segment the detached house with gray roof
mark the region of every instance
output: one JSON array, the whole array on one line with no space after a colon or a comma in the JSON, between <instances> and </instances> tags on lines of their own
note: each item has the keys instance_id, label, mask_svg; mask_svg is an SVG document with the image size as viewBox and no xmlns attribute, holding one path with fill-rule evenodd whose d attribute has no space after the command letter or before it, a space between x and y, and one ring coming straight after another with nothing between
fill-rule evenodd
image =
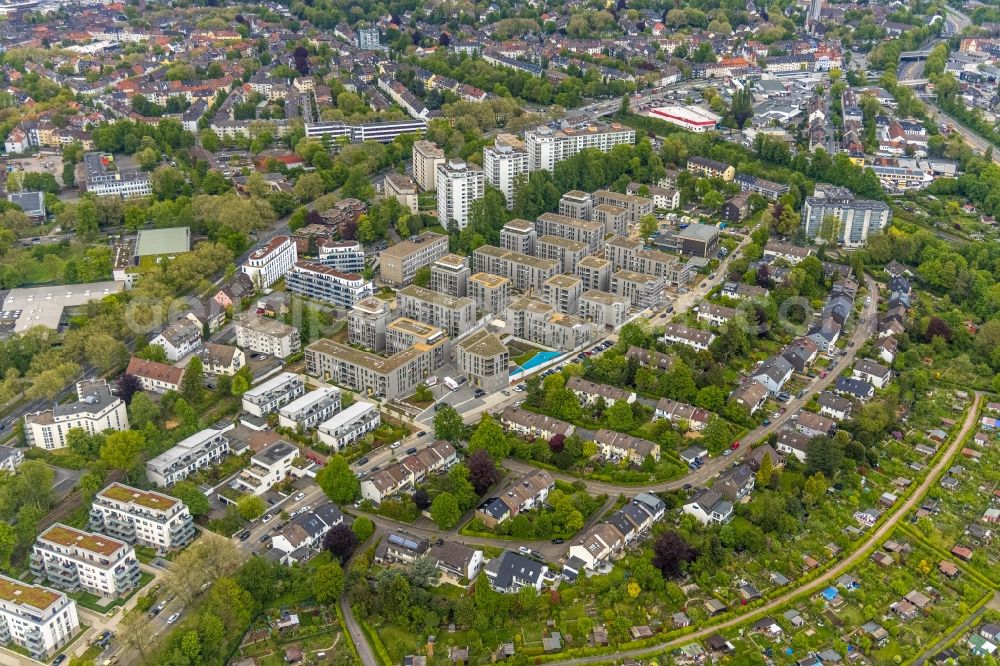
<instances>
[{"instance_id":1,"label":"detached house with gray roof","mask_svg":"<svg viewBox=\"0 0 1000 666\"><path fill-rule=\"evenodd\" d=\"M703 489L689 502L683 506L683 512L691 515L704 525L712 523L725 523L732 519L733 513L733 504L722 496L716 489Z\"/></svg>"},{"instance_id":2,"label":"detached house with gray roof","mask_svg":"<svg viewBox=\"0 0 1000 666\"><path fill-rule=\"evenodd\" d=\"M794 371L792 364L782 356L775 356L765 361L750 377L765 387L770 395L777 395L782 389L784 385L791 377Z\"/></svg>"}]
</instances>

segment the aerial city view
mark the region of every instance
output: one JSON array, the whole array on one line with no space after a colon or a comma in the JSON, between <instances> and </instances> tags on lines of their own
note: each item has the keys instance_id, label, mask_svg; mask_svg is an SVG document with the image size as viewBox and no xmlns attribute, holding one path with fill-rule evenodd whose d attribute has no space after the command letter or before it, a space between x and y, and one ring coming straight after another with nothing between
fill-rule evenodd
<instances>
[{"instance_id":1,"label":"aerial city view","mask_svg":"<svg viewBox=\"0 0 1000 666\"><path fill-rule=\"evenodd\" d=\"M474 666L505 663L517 666L998 666L1000 652L1000 0L246 0L0 0L0 666Z\"/></svg>"}]
</instances>

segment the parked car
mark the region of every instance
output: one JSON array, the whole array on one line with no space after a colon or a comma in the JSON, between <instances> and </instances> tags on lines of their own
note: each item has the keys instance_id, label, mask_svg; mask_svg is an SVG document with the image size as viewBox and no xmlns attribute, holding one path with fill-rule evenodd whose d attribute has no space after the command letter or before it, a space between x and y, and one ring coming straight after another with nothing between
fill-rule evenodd
<instances>
[{"instance_id":1,"label":"parked car","mask_svg":"<svg viewBox=\"0 0 1000 666\"><path fill-rule=\"evenodd\" d=\"M419 438L421 438L427 435L427 432L425 431L420 431L416 433L416 437Z\"/></svg>"},{"instance_id":2,"label":"parked car","mask_svg":"<svg viewBox=\"0 0 1000 666\"><path fill-rule=\"evenodd\" d=\"M364 456L357 461L357 464L362 465L366 464L369 462L369 458L366 456Z\"/></svg>"},{"instance_id":3,"label":"parked car","mask_svg":"<svg viewBox=\"0 0 1000 666\"><path fill-rule=\"evenodd\" d=\"M239 538L241 541L245 541L249 538L251 533L250 530L244 530L241 534L240 532Z\"/></svg>"},{"instance_id":4,"label":"parked car","mask_svg":"<svg viewBox=\"0 0 1000 666\"><path fill-rule=\"evenodd\" d=\"M273 516L272 514L266 514L261 520L262 524L265 524L272 520Z\"/></svg>"},{"instance_id":5,"label":"parked car","mask_svg":"<svg viewBox=\"0 0 1000 666\"><path fill-rule=\"evenodd\" d=\"M444 402L440 402L434 405L434 411L439 411L444 408L448 404Z\"/></svg>"},{"instance_id":6,"label":"parked car","mask_svg":"<svg viewBox=\"0 0 1000 666\"><path fill-rule=\"evenodd\" d=\"M180 616L180 612L177 612L168 617L167 622L167 624L172 624L174 623L178 620Z\"/></svg>"},{"instance_id":7,"label":"parked car","mask_svg":"<svg viewBox=\"0 0 1000 666\"><path fill-rule=\"evenodd\" d=\"M305 494L304 492L300 492L294 497L294 501L300 501L305 498Z\"/></svg>"},{"instance_id":8,"label":"parked car","mask_svg":"<svg viewBox=\"0 0 1000 666\"><path fill-rule=\"evenodd\" d=\"M390 446L390 448L394 450L399 448L401 445L401 443L397 441L398 442L393 442Z\"/></svg>"},{"instance_id":9,"label":"parked car","mask_svg":"<svg viewBox=\"0 0 1000 666\"><path fill-rule=\"evenodd\" d=\"M556 545L565 543L563 542L565 541L561 538L555 538L551 540L552 545L553 544L557 544Z\"/></svg>"},{"instance_id":10,"label":"parked car","mask_svg":"<svg viewBox=\"0 0 1000 666\"><path fill-rule=\"evenodd\" d=\"M732 454L732 450L731 449L727 449L723 451L723 456L728 456Z\"/></svg>"},{"instance_id":11,"label":"parked car","mask_svg":"<svg viewBox=\"0 0 1000 666\"><path fill-rule=\"evenodd\" d=\"M411 455L417 452L417 448L415 447L411 447L406 450L407 455Z\"/></svg>"},{"instance_id":12,"label":"parked car","mask_svg":"<svg viewBox=\"0 0 1000 666\"><path fill-rule=\"evenodd\" d=\"M265 533L258 539L258 543L263 543L271 539L270 535L269 535Z\"/></svg>"}]
</instances>

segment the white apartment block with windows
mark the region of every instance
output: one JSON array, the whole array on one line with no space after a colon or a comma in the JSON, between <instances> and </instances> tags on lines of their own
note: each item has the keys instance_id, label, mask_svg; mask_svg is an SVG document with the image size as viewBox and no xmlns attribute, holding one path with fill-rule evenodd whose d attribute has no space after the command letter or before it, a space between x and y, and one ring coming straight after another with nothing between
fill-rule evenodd
<instances>
[{"instance_id":1,"label":"white apartment block with windows","mask_svg":"<svg viewBox=\"0 0 1000 666\"><path fill-rule=\"evenodd\" d=\"M432 291L457 297L467 297L468 281L470 270L466 258L455 254L448 254L435 261L431 266L431 280L430 287Z\"/></svg>"},{"instance_id":2,"label":"white apartment block with windows","mask_svg":"<svg viewBox=\"0 0 1000 666\"><path fill-rule=\"evenodd\" d=\"M0 575L0 643L7 645L14 644L26 649L35 660L45 661L63 646L70 642L79 630L80 626L76 603L61 592L40 586L27 584L12 578Z\"/></svg>"},{"instance_id":3,"label":"white apartment block with windows","mask_svg":"<svg viewBox=\"0 0 1000 666\"><path fill-rule=\"evenodd\" d=\"M363 246L357 241L329 241L320 245L319 249L318 262L325 267L346 273L362 273L365 268L365 256Z\"/></svg>"},{"instance_id":4,"label":"white apartment block with windows","mask_svg":"<svg viewBox=\"0 0 1000 666\"><path fill-rule=\"evenodd\" d=\"M389 320L389 306L387 301L373 297L357 302L348 314L348 340L351 344L360 346L368 350L378 352L384 350L386 345L386 330Z\"/></svg>"},{"instance_id":5,"label":"white apartment block with windows","mask_svg":"<svg viewBox=\"0 0 1000 666\"><path fill-rule=\"evenodd\" d=\"M241 267L242 272L249 276L258 289L265 289L269 287L290 271L292 266L297 260L297 246L288 235L280 235L274 237L265 245L254 250Z\"/></svg>"},{"instance_id":6,"label":"white apartment block with windows","mask_svg":"<svg viewBox=\"0 0 1000 666\"><path fill-rule=\"evenodd\" d=\"M285 372L269 379L261 384L250 389L242 395L242 409L256 417L263 418L303 395L305 391L305 383L297 373Z\"/></svg>"},{"instance_id":7,"label":"white apartment block with windows","mask_svg":"<svg viewBox=\"0 0 1000 666\"><path fill-rule=\"evenodd\" d=\"M375 404L361 400L356 401L321 424L317 430L319 440L336 451L340 451L378 428L381 422L379 410Z\"/></svg>"},{"instance_id":8,"label":"white apartment block with windows","mask_svg":"<svg viewBox=\"0 0 1000 666\"><path fill-rule=\"evenodd\" d=\"M586 244L589 255L595 253L603 248L605 229L603 223L574 218L555 213L545 212L536 219L535 228L538 236L549 235L555 236Z\"/></svg>"},{"instance_id":9,"label":"white apartment block with windows","mask_svg":"<svg viewBox=\"0 0 1000 666\"><path fill-rule=\"evenodd\" d=\"M511 299L511 282L509 278L481 272L471 275L468 281L468 296L473 299L478 310L485 313L499 313L505 310Z\"/></svg>"},{"instance_id":10,"label":"white apartment block with windows","mask_svg":"<svg viewBox=\"0 0 1000 666\"><path fill-rule=\"evenodd\" d=\"M346 273L314 262L298 261L286 277L286 288L291 292L328 303L340 308L349 309L357 302L374 295L373 283L364 279L362 275L355 273Z\"/></svg>"},{"instance_id":11,"label":"white apartment block with windows","mask_svg":"<svg viewBox=\"0 0 1000 666\"><path fill-rule=\"evenodd\" d=\"M146 462L146 478L156 486L168 488L199 470L219 464L228 456L231 450L229 440L226 433L234 428L235 424L228 424L223 427L207 428L186 438L159 455Z\"/></svg>"},{"instance_id":12,"label":"white apartment block with windows","mask_svg":"<svg viewBox=\"0 0 1000 666\"><path fill-rule=\"evenodd\" d=\"M423 191L434 191L436 187L437 168L445 163L444 150L428 140L419 140L413 143L412 154L412 164L413 178Z\"/></svg>"},{"instance_id":13,"label":"white apartment block with windows","mask_svg":"<svg viewBox=\"0 0 1000 666\"><path fill-rule=\"evenodd\" d=\"M513 288L523 292L533 288L536 292L541 292L543 283L551 277L560 273L561 263L557 260L540 258L484 244L473 251L473 270L479 273L487 273L508 278L512 281Z\"/></svg>"},{"instance_id":14,"label":"white apartment block with windows","mask_svg":"<svg viewBox=\"0 0 1000 666\"><path fill-rule=\"evenodd\" d=\"M279 409L279 425L289 428L307 430L314 427L339 411L341 403L340 391L331 387L320 387L302 396L283 407Z\"/></svg>"},{"instance_id":15,"label":"white apartment block with windows","mask_svg":"<svg viewBox=\"0 0 1000 666\"><path fill-rule=\"evenodd\" d=\"M60 449L67 447L66 435L70 429L79 428L92 435L109 430L128 430L130 426L126 407L123 401L112 394L104 380L87 380L77 384L77 402L56 405L51 409L25 415L24 429L28 445L50 450Z\"/></svg>"},{"instance_id":16,"label":"white apartment block with windows","mask_svg":"<svg viewBox=\"0 0 1000 666\"><path fill-rule=\"evenodd\" d=\"M258 353L271 355L280 358L285 358L301 351L301 341L299 331L294 327L275 320L248 313L244 313L235 323L238 346Z\"/></svg>"},{"instance_id":17,"label":"white apartment block with windows","mask_svg":"<svg viewBox=\"0 0 1000 666\"><path fill-rule=\"evenodd\" d=\"M130 593L139 583L140 575L139 564L132 546L103 534L85 532L57 522L39 535L33 547L29 565L33 575L46 578L52 585L72 593L82 589L102 597L116 598Z\"/></svg>"},{"instance_id":18,"label":"white apartment block with windows","mask_svg":"<svg viewBox=\"0 0 1000 666\"><path fill-rule=\"evenodd\" d=\"M238 491L259 496L263 494L276 484L281 482L290 475L293 461L299 456L298 448L280 439L252 457L250 467L240 472L239 476L231 482L231 487Z\"/></svg>"},{"instance_id":19,"label":"white apartment block with windows","mask_svg":"<svg viewBox=\"0 0 1000 666\"><path fill-rule=\"evenodd\" d=\"M528 154L524 148L506 142L498 137L494 146L483 148L483 168L487 181L504 195L507 209L511 209L513 205L515 186L519 179L527 175L528 171Z\"/></svg>"},{"instance_id":20,"label":"white apartment block with windows","mask_svg":"<svg viewBox=\"0 0 1000 666\"><path fill-rule=\"evenodd\" d=\"M88 528L133 545L138 544L153 548L161 552L184 547L193 540L195 533L192 517L188 508L181 500L157 492L142 490L116 482L109 485L95 496L90 512Z\"/></svg>"},{"instance_id":21,"label":"white apartment block with windows","mask_svg":"<svg viewBox=\"0 0 1000 666\"><path fill-rule=\"evenodd\" d=\"M592 323L596 326L608 328L616 330L626 322L631 304L630 298L596 290L588 290L583 293L579 300L579 308L577 313L579 317Z\"/></svg>"},{"instance_id":22,"label":"white apartment block with windows","mask_svg":"<svg viewBox=\"0 0 1000 666\"><path fill-rule=\"evenodd\" d=\"M455 337L471 329L476 322L476 310L474 301L467 297L457 297L413 285L409 285L397 292L397 312L400 316L441 328L450 336Z\"/></svg>"},{"instance_id":23,"label":"white apartment block with windows","mask_svg":"<svg viewBox=\"0 0 1000 666\"><path fill-rule=\"evenodd\" d=\"M636 137L634 129L617 124L605 124L588 121L574 125L566 125L557 129L546 125L525 133L525 140L528 156L528 171L546 170L552 172L557 163L572 156L585 149L592 148L605 152L620 144L634 144Z\"/></svg>"},{"instance_id":24,"label":"white apartment block with windows","mask_svg":"<svg viewBox=\"0 0 1000 666\"><path fill-rule=\"evenodd\" d=\"M451 160L437 167L436 187L437 191L437 210L439 223L447 228L453 220L459 229L463 229L468 225L470 208L473 201L484 198L485 178L483 169L475 164L469 164L462 160Z\"/></svg>"}]
</instances>

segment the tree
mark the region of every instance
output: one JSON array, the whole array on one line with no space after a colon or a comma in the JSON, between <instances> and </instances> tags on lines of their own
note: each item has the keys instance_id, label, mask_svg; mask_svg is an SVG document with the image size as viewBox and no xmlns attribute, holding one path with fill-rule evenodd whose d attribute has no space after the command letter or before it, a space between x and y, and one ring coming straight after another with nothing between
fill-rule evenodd
<instances>
[{"instance_id":1,"label":"tree","mask_svg":"<svg viewBox=\"0 0 1000 666\"><path fill-rule=\"evenodd\" d=\"M653 550L652 565L659 569L664 578L670 579L679 577L685 564L694 560L697 553L678 532L672 530L661 533L654 543Z\"/></svg>"},{"instance_id":2,"label":"tree","mask_svg":"<svg viewBox=\"0 0 1000 666\"><path fill-rule=\"evenodd\" d=\"M133 398L128 410L131 425L135 428L140 429L149 423L153 423L159 418L161 411L160 406L144 393L137 393Z\"/></svg>"},{"instance_id":3,"label":"tree","mask_svg":"<svg viewBox=\"0 0 1000 666\"><path fill-rule=\"evenodd\" d=\"M71 428L66 435L66 443L68 448L75 453L86 459L92 459L100 453L101 446L104 442L104 435L97 433L92 435L82 428Z\"/></svg>"},{"instance_id":4,"label":"tree","mask_svg":"<svg viewBox=\"0 0 1000 666\"><path fill-rule=\"evenodd\" d=\"M807 507L812 507L819 503L825 495L828 486L825 478L822 473L817 472L806 480L803 492L803 504Z\"/></svg>"},{"instance_id":5,"label":"tree","mask_svg":"<svg viewBox=\"0 0 1000 666\"><path fill-rule=\"evenodd\" d=\"M756 477L757 482L760 486L765 487L770 486L774 472L774 466L770 454L765 454L762 459Z\"/></svg>"},{"instance_id":6,"label":"tree","mask_svg":"<svg viewBox=\"0 0 1000 666\"><path fill-rule=\"evenodd\" d=\"M753 116L753 101L750 94L749 86L745 85L733 95L730 111L738 129L742 130L747 120Z\"/></svg>"},{"instance_id":7,"label":"tree","mask_svg":"<svg viewBox=\"0 0 1000 666\"><path fill-rule=\"evenodd\" d=\"M617 400L612 406L605 410L604 414L607 425L609 429L620 432L629 432L634 426L634 420L631 405L627 402L623 400Z\"/></svg>"},{"instance_id":8,"label":"tree","mask_svg":"<svg viewBox=\"0 0 1000 666\"><path fill-rule=\"evenodd\" d=\"M358 544L358 538L351 528L342 523L331 528L324 539L323 545L324 549L330 551L333 556L337 557L341 564L347 561L353 553Z\"/></svg>"},{"instance_id":9,"label":"tree","mask_svg":"<svg viewBox=\"0 0 1000 666\"><path fill-rule=\"evenodd\" d=\"M477 494L481 495L499 480L499 472L495 463L489 452L484 449L479 449L471 454L466 463L469 470L469 477Z\"/></svg>"},{"instance_id":10,"label":"tree","mask_svg":"<svg viewBox=\"0 0 1000 666\"><path fill-rule=\"evenodd\" d=\"M454 495L449 492L442 492L436 496L431 505L430 510L431 517L440 529L450 529L454 527L461 518L462 512Z\"/></svg>"},{"instance_id":11,"label":"tree","mask_svg":"<svg viewBox=\"0 0 1000 666\"><path fill-rule=\"evenodd\" d=\"M246 377L238 373L233 378L230 389L233 396L237 397L241 397L245 392L249 390L250 386L249 382Z\"/></svg>"},{"instance_id":12,"label":"tree","mask_svg":"<svg viewBox=\"0 0 1000 666\"><path fill-rule=\"evenodd\" d=\"M501 426L492 419L488 414L484 412L476 429L469 441L468 450L470 454L479 449L485 449L495 461L499 461L509 455L510 444Z\"/></svg>"},{"instance_id":13,"label":"tree","mask_svg":"<svg viewBox=\"0 0 1000 666\"><path fill-rule=\"evenodd\" d=\"M640 218L639 225L639 229L640 235L647 244L650 238L658 229L658 221L651 213Z\"/></svg>"},{"instance_id":14,"label":"tree","mask_svg":"<svg viewBox=\"0 0 1000 666\"><path fill-rule=\"evenodd\" d=\"M806 452L806 473L811 476L818 472L831 479L839 469L843 458L843 449L839 441L835 438L827 436L819 436L812 439Z\"/></svg>"},{"instance_id":15,"label":"tree","mask_svg":"<svg viewBox=\"0 0 1000 666\"><path fill-rule=\"evenodd\" d=\"M128 373L124 373L118 377L116 384L118 397L127 405L130 405L135 394L142 390L142 384L140 379L134 375Z\"/></svg>"},{"instance_id":16,"label":"tree","mask_svg":"<svg viewBox=\"0 0 1000 666\"><path fill-rule=\"evenodd\" d=\"M11 557L17 545L17 536L13 526L6 522L0 522L0 569L6 571L10 571Z\"/></svg>"},{"instance_id":17,"label":"tree","mask_svg":"<svg viewBox=\"0 0 1000 666\"><path fill-rule=\"evenodd\" d=\"M338 562L334 561L317 567L312 579L312 590L315 601L322 605L330 605L336 602L343 590L344 584L344 572Z\"/></svg>"},{"instance_id":18,"label":"tree","mask_svg":"<svg viewBox=\"0 0 1000 666\"><path fill-rule=\"evenodd\" d=\"M347 462L341 455L335 454L328 459L326 465L316 476L316 482L333 502L340 504L345 504L353 501L360 491L360 483Z\"/></svg>"},{"instance_id":19,"label":"tree","mask_svg":"<svg viewBox=\"0 0 1000 666\"><path fill-rule=\"evenodd\" d=\"M325 190L325 183L323 177L317 173L308 173L299 177L294 186L295 194L304 202L311 202L323 194Z\"/></svg>"},{"instance_id":20,"label":"tree","mask_svg":"<svg viewBox=\"0 0 1000 666\"><path fill-rule=\"evenodd\" d=\"M446 405L437 411L433 419L435 437L440 440L445 440L453 444L457 444L462 438L464 434L465 428L464 422L461 416L451 405Z\"/></svg>"},{"instance_id":21,"label":"tree","mask_svg":"<svg viewBox=\"0 0 1000 666\"><path fill-rule=\"evenodd\" d=\"M131 479L131 473L138 464L145 444L145 439L141 433L132 430L111 432L106 438L100 450L100 459L108 468L120 470L125 473L126 479Z\"/></svg>"},{"instance_id":22,"label":"tree","mask_svg":"<svg viewBox=\"0 0 1000 666\"><path fill-rule=\"evenodd\" d=\"M208 499L198 486L191 481L183 480L174 485L170 490L170 493L182 501L188 508L192 516L198 517L199 516L207 515L210 510L210 504Z\"/></svg>"},{"instance_id":23,"label":"tree","mask_svg":"<svg viewBox=\"0 0 1000 666\"><path fill-rule=\"evenodd\" d=\"M940 318L935 316L930 318L924 333L925 340L932 341L934 337L942 337L946 342L950 342L952 337L952 329L945 321Z\"/></svg>"},{"instance_id":24,"label":"tree","mask_svg":"<svg viewBox=\"0 0 1000 666\"><path fill-rule=\"evenodd\" d=\"M433 402L433 392L431 388L422 383L415 388L413 399L418 402L425 403Z\"/></svg>"},{"instance_id":25,"label":"tree","mask_svg":"<svg viewBox=\"0 0 1000 666\"><path fill-rule=\"evenodd\" d=\"M204 370L202 362L198 356L193 356L184 370L180 386L180 393L191 403L198 403L204 390Z\"/></svg>"},{"instance_id":26,"label":"tree","mask_svg":"<svg viewBox=\"0 0 1000 666\"><path fill-rule=\"evenodd\" d=\"M431 504L431 500L427 491L427 490L421 487L422 488L417 488L412 497L412 501L418 510L422 511L428 508Z\"/></svg>"},{"instance_id":27,"label":"tree","mask_svg":"<svg viewBox=\"0 0 1000 666\"><path fill-rule=\"evenodd\" d=\"M415 271L413 283L417 286L425 288L429 287L431 280L431 271L429 266L423 266Z\"/></svg>"},{"instance_id":28,"label":"tree","mask_svg":"<svg viewBox=\"0 0 1000 666\"><path fill-rule=\"evenodd\" d=\"M356 534L359 543L363 543L374 533L375 527L371 519L370 519L365 516L357 516L352 525L352 530Z\"/></svg>"},{"instance_id":29,"label":"tree","mask_svg":"<svg viewBox=\"0 0 1000 666\"><path fill-rule=\"evenodd\" d=\"M641 587L634 580L629 582L627 589L628 594L631 599L636 599L641 592Z\"/></svg>"},{"instance_id":30,"label":"tree","mask_svg":"<svg viewBox=\"0 0 1000 666\"><path fill-rule=\"evenodd\" d=\"M256 495L246 495L238 500L236 504L237 510L240 516L248 521L255 520L265 513L267 506L262 498Z\"/></svg>"}]
</instances>

